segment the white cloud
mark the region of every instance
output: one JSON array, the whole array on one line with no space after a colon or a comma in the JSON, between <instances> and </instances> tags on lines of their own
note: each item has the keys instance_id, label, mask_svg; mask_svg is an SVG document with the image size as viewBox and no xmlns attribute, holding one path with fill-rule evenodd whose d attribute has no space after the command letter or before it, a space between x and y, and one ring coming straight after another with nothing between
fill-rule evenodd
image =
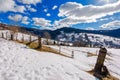
<instances>
[{"instance_id":1,"label":"white cloud","mask_svg":"<svg viewBox=\"0 0 120 80\"><path fill-rule=\"evenodd\" d=\"M59 25L57 26L65 27L81 23L90 23L95 22L99 19L108 15L114 15L112 14L120 12L120 7L119 9L120 5L120 1L117 2L112 4L107 4L103 6L87 5L85 5L85 6L79 3L73 2L68 2L64 4L61 5L59 9L59 13L58 15L59 17L63 17L63 19L62 19L58 21L57 20L57 25L55 26Z\"/></svg>"},{"instance_id":2,"label":"white cloud","mask_svg":"<svg viewBox=\"0 0 120 80\"><path fill-rule=\"evenodd\" d=\"M27 25L28 24L31 22L27 21L30 19L26 16L25 15L22 19L22 23Z\"/></svg>"},{"instance_id":3,"label":"white cloud","mask_svg":"<svg viewBox=\"0 0 120 80\"><path fill-rule=\"evenodd\" d=\"M15 8L15 12L25 13L23 12L26 11L26 8L23 6L16 6Z\"/></svg>"},{"instance_id":4,"label":"white cloud","mask_svg":"<svg viewBox=\"0 0 120 80\"><path fill-rule=\"evenodd\" d=\"M109 18L102 18L97 21L103 21L111 19Z\"/></svg>"},{"instance_id":5,"label":"white cloud","mask_svg":"<svg viewBox=\"0 0 120 80\"><path fill-rule=\"evenodd\" d=\"M97 0L97 3L100 4L104 5L105 4L113 3L119 0Z\"/></svg>"},{"instance_id":6,"label":"white cloud","mask_svg":"<svg viewBox=\"0 0 120 80\"><path fill-rule=\"evenodd\" d=\"M7 11L17 12L24 13L25 9L26 10L24 6L20 6L16 4L14 0L0 0L0 12L9 12Z\"/></svg>"},{"instance_id":7,"label":"white cloud","mask_svg":"<svg viewBox=\"0 0 120 80\"><path fill-rule=\"evenodd\" d=\"M101 27L100 25L100 28L105 29L113 29L120 28L120 21L118 20L117 20L110 22L102 25Z\"/></svg>"},{"instance_id":8,"label":"white cloud","mask_svg":"<svg viewBox=\"0 0 120 80\"><path fill-rule=\"evenodd\" d=\"M62 19L58 21L56 21L54 22L54 26L58 28L67 27L71 27L73 25L80 23L85 22L81 20L81 22L80 21L80 20L73 19L69 18L65 18L63 19Z\"/></svg>"},{"instance_id":9,"label":"white cloud","mask_svg":"<svg viewBox=\"0 0 120 80\"><path fill-rule=\"evenodd\" d=\"M47 13L46 16L51 16L51 14L49 13Z\"/></svg>"},{"instance_id":10,"label":"white cloud","mask_svg":"<svg viewBox=\"0 0 120 80\"><path fill-rule=\"evenodd\" d=\"M17 15L12 15L8 16L8 19L13 21L16 22L20 22L27 25L28 23L29 25L29 20L28 22L29 18L27 16L23 16L19 14L15 14Z\"/></svg>"},{"instance_id":11,"label":"white cloud","mask_svg":"<svg viewBox=\"0 0 120 80\"><path fill-rule=\"evenodd\" d=\"M35 27L36 26L47 27L51 26L50 22L52 21L48 20L44 19L46 18L32 18L34 22Z\"/></svg>"},{"instance_id":12,"label":"white cloud","mask_svg":"<svg viewBox=\"0 0 120 80\"><path fill-rule=\"evenodd\" d=\"M18 2L20 2L24 4L32 4L36 5L37 3L41 3L43 1L41 0L18 0Z\"/></svg>"},{"instance_id":13,"label":"white cloud","mask_svg":"<svg viewBox=\"0 0 120 80\"><path fill-rule=\"evenodd\" d=\"M44 12L47 12L48 10L49 9L44 9Z\"/></svg>"},{"instance_id":14,"label":"white cloud","mask_svg":"<svg viewBox=\"0 0 120 80\"><path fill-rule=\"evenodd\" d=\"M18 14L14 15L7 16L9 17L7 18L13 21L18 22L22 20L22 15Z\"/></svg>"},{"instance_id":15,"label":"white cloud","mask_svg":"<svg viewBox=\"0 0 120 80\"><path fill-rule=\"evenodd\" d=\"M53 10L54 10L59 6L54 5L52 9Z\"/></svg>"},{"instance_id":16,"label":"white cloud","mask_svg":"<svg viewBox=\"0 0 120 80\"><path fill-rule=\"evenodd\" d=\"M15 4L14 0L0 0L0 12L1 12L14 11L14 8L16 4Z\"/></svg>"},{"instance_id":17,"label":"white cloud","mask_svg":"<svg viewBox=\"0 0 120 80\"><path fill-rule=\"evenodd\" d=\"M26 6L28 10L32 12L36 12L37 10L31 7L31 5L28 5Z\"/></svg>"}]
</instances>

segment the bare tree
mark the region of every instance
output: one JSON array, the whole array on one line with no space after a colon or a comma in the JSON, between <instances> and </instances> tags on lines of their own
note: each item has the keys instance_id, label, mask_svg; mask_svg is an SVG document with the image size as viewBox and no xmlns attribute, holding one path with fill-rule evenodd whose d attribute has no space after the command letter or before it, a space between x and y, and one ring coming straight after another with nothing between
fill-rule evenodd
<instances>
[{"instance_id":1,"label":"bare tree","mask_svg":"<svg viewBox=\"0 0 120 80\"><path fill-rule=\"evenodd\" d=\"M49 44L48 39L51 39L51 35L47 32L44 33L44 38L46 38L46 44L48 45Z\"/></svg>"},{"instance_id":2,"label":"bare tree","mask_svg":"<svg viewBox=\"0 0 120 80\"><path fill-rule=\"evenodd\" d=\"M89 39L87 34L85 32L85 38L87 42L86 41L86 45L89 45L91 48L91 43L90 39Z\"/></svg>"}]
</instances>

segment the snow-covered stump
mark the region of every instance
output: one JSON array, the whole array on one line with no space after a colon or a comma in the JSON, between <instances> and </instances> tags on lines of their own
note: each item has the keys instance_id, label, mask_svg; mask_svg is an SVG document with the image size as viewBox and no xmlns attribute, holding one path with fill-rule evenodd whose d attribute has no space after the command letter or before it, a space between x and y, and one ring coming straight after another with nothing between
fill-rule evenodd
<instances>
[{"instance_id":1,"label":"snow-covered stump","mask_svg":"<svg viewBox=\"0 0 120 80\"><path fill-rule=\"evenodd\" d=\"M100 48L99 53L96 64L95 63L94 71L94 75L99 78L102 79L103 77L107 77L108 74L109 76L109 72L106 66L104 66L104 63L107 52L107 49L105 48Z\"/></svg>"}]
</instances>

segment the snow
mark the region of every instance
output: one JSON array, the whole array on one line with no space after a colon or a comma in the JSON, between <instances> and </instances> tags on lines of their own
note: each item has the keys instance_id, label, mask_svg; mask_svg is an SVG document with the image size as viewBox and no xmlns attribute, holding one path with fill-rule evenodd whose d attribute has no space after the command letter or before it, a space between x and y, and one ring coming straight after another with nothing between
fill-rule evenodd
<instances>
[{"instance_id":1,"label":"snow","mask_svg":"<svg viewBox=\"0 0 120 80\"><path fill-rule=\"evenodd\" d=\"M84 33L74 33L76 32L68 33L64 33L64 31L62 31L60 35L57 36L57 38L61 41L67 42L65 41L70 42L76 42L77 41L78 42L82 40L85 42L87 42L88 39L91 43L92 45L93 46L97 46L95 47L102 45L106 46L107 47L115 47L113 48L117 47L115 48L120 48L120 39L118 38L108 36L96 34Z\"/></svg>"},{"instance_id":2,"label":"snow","mask_svg":"<svg viewBox=\"0 0 120 80\"><path fill-rule=\"evenodd\" d=\"M74 51L74 60L79 61L82 66L80 67L82 70L86 70L88 71L94 68L97 58L97 56L93 56L89 57L87 56L89 52L90 53L98 55L99 51L99 48L94 48L80 47L75 47L61 46L61 49L60 47L62 54L64 51L66 55L71 54L72 56L72 51ZM106 65L111 74L120 79L120 61L119 63L120 59L120 49L108 48L107 47L108 55L105 57L107 57L105 61L105 65ZM48 46L50 47L59 51L59 46Z\"/></svg>"},{"instance_id":3,"label":"snow","mask_svg":"<svg viewBox=\"0 0 120 80\"><path fill-rule=\"evenodd\" d=\"M6 40L0 38L0 72L0 80L95 80L95 77L94 77L86 72L89 67L82 65L83 64L78 61L70 58L68 58L51 53L47 52L39 52L31 49L25 46L25 45L10 41ZM83 69L84 67L84 71Z\"/></svg>"},{"instance_id":4,"label":"snow","mask_svg":"<svg viewBox=\"0 0 120 80\"><path fill-rule=\"evenodd\" d=\"M55 53L45 52L41 52L31 49L28 47L22 44L20 44L16 42L11 41L0 38L0 80L97 80L95 77L86 72L92 70L94 67L96 62L97 56L92 56L88 57L88 53L92 53L93 54L98 55L99 51L99 48L94 48L80 47L76 47L60 46L60 51L64 54L70 56L72 55L72 50L74 53L74 59L70 58L54 54ZM120 61L119 63L120 57L120 49L108 48L107 47L108 53L105 63L105 64L110 72L110 74L111 74L120 79ZM16 35L18 35L17 39L21 41L22 37L23 34L26 41L28 41L30 36L26 34L19 33ZM59 46L48 45L50 47L58 51L59 51ZM4 33L4 37L6 37L6 31L9 36L9 31L6 30L0 31L0 37L2 32ZM37 38L36 36L32 36L32 40L38 39ZM115 39L118 43L120 41L116 39ZM107 37L103 37L105 38L109 40ZM42 38L42 42L44 40L46 40ZM112 41L112 38L111 39Z\"/></svg>"}]
</instances>

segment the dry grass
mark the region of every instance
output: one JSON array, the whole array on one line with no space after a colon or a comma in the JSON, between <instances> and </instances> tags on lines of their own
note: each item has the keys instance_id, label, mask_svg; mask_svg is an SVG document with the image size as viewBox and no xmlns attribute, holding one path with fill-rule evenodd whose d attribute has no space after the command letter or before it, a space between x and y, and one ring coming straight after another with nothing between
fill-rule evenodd
<instances>
[{"instance_id":1,"label":"dry grass","mask_svg":"<svg viewBox=\"0 0 120 80\"><path fill-rule=\"evenodd\" d=\"M42 50L41 48L42 51L54 53L65 57L71 58L71 56L68 56L63 53L61 53L58 51L46 46L42 46Z\"/></svg>"},{"instance_id":2,"label":"dry grass","mask_svg":"<svg viewBox=\"0 0 120 80\"><path fill-rule=\"evenodd\" d=\"M110 74L111 75L105 76L107 77L102 77L102 79L100 80L119 80L119 79ZM94 76L94 70L90 70L92 71L85 71L88 73Z\"/></svg>"},{"instance_id":3,"label":"dry grass","mask_svg":"<svg viewBox=\"0 0 120 80\"><path fill-rule=\"evenodd\" d=\"M87 57L98 56L97 54L93 53L87 52ZM111 60L111 58L107 57L104 59Z\"/></svg>"},{"instance_id":4,"label":"dry grass","mask_svg":"<svg viewBox=\"0 0 120 80\"><path fill-rule=\"evenodd\" d=\"M28 45L30 48L35 49L39 46L38 45L37 43L30 43L32 44Z\"/></svg>"},{"instance_id":5,"label":"dry grass","mask_svg":"<svg viewBox=\"0 0 120 80\"><path fill-rule=\"evenodd\" d=\"M108 77L101 79L104 80L119 80L119 79L113 76L108 76Z\"/></svg>"},{"instance_id":6,"label":"dry grass","mask_svg":"<svg viewBox=\"0 0 120 80\"><path fill-rule=\"evenodd\" d=\"M87 53L87 57L97 56L98 55L93 53L87 52Z\"/></svg>"},{"instance_id":7,"label":"dry grass","mask_svg":"<svg viewBox=\"0 0 120 80\"><path fill-rule=\"evenodd\" d=\"M68 56L63 53L59 53L59 51L53 49L47 46L43 45L42 44L42 48L38 48L38 44L35 42L30 43L32 44L26 45L32 49L34 49L38 51L49 52L60 55L66 57L71 58L71 56ZM25 41L23 42L19 41L15 41L23 44L27 44L29 42Z\"/></svg>"}]
</instances>

